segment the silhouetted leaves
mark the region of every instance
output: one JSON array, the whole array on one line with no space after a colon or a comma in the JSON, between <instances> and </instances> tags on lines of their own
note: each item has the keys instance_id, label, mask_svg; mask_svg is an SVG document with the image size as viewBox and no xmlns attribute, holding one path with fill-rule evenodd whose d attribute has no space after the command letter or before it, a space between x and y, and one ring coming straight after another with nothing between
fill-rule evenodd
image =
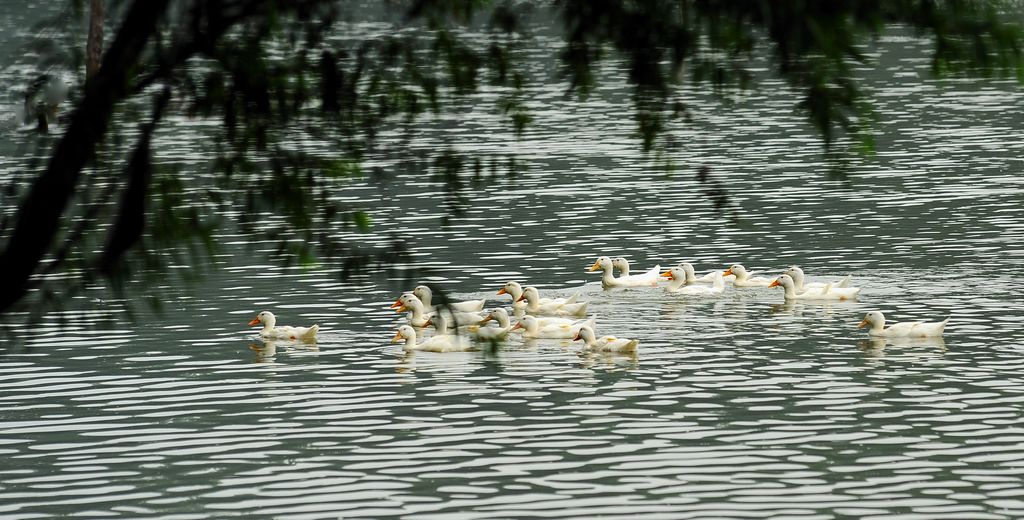
<instances>
[{"instance_id":1,"label":"silhouetted leaves","mask_svg":"<svg viewBox=\"0 0 1024 520\"><path fill-rule=\"evenodd\" d=\"M525 101L533 69L518 62L532 41L528 16L536 10L539 24L555 16L564 44L557 51L567 94L586 99L604 76L596 73L603 60L616 59L632 88L636 132L641 148L661 153L676 142L668 133L670 118L688 119L702 107L686 102L686 84L706 85L723 99L735 89L755 88L753 66L770 57L770 71L797 92L793 104L821 134L826 148L844 135L855 138L863 152L873 151L870 99L858 82L856 68L866 62L869 48L888 24L904 25L935 41L932 65L935 74L1013 75L1024 80L1023 32L1011 8L999 3L962 0L837 0L817 2L778 0L556 0L547 4L509 1L419 0L385 3L379 15L395 29L360 38L339 37L337 21L356 4L323 0L270 1L266 0L177 0L164 14L155 3L124 2L109 12L125 45L113 43L110 49L139 51L110 60L104 85L85 103L82 91L71 91L78 111L75 142L60 144L48 169L28 190L18 188L26 179L15 179L3 189L5 203L17 199L36 216L0 224L7 259L28 267L4 270L6 287L22 287L44 258L15 255L12 236L42 244L51 270L73 261L89 280L98 264L116 279L115 265L131 270L122 257L135 255L145 271L168 265L180 249L199 255L213 251L213 233L225 208L242 206L237 226L277 242L287 258L311 266L321 257L341 258L343 276L382 266L404 255L404 240L379 250L337 239L329 229L368 231L373 223L363 208L330 197L331 186L362 174L360 160L375 147L378 133L399 123L412 127L425 115L441 113L452 99L474 93L486 84L499 92L496 109L519 135L534 121ZM154 122L138 137L106 123L116 109L129 111L152 95L153 85L169 85L173 107L192 117L216 118L222 123L210 137L216 178L204 185L191 187L171 166L154 164L149 155L150 134L164 109L149 114ZM471 156L449 146L416 159L446 190L446 219L463 214L469 206L465 177L479 183L485 173L512 177L526 165L512 156ZM25 45L41 72L57 65L82 78L81 1L72 3ZM86 217L67 229L46 229L33 236L37 221L58 222L73 192L75 204L107 208L74 212ZM125 172L108 190L76 189L80 171L87 166L101 172ZM697 176L714 207L727 212L729 196L704 167ZM310 157L291 143L298 137L336 144L333 158ZM62 183L50 200L40 201L26 195L55 184ZM97 259L97 238L109 224L114 231ZM128 12L153 26L120 22ZM105 203L119 193L123 201L115 211ZM71 242L57 246L54 237L63 230ZM384 183L390 171L372 177Z\"/></svg>"}]
</instances>

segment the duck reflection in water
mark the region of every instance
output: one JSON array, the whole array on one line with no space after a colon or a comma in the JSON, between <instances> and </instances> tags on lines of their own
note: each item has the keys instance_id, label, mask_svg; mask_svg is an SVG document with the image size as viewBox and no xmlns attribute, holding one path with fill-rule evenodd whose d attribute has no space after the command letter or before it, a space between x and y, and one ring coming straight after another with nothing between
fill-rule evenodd
<instances>
[{"instance_id":1,"label":"duck reflection in water","mask_svg":"<svg viewBox=\"0 0 1024 520\"><path fill-rule=\"evenodd\" d=\"M254 342L249 345L249 347L255 354L253 361L253 363L262 363L273 362L277 352L277 342L273 340L269 340L261 342Z\"/></svg>"},{"instance_id":2,"label":"duck reflection in water","mask_svg":"<svg viewBox=\"0 0 1024 520\"><path fill-rule=\"evenodd\" d=\"M456 352L446 352L442 353L426 351L409 350L401 349L397 354L396 359L395 372L400 374L413 373L421 371L460 377L479 368L480 352L476 350Z\"/></svg>"},{"instance_id":3,"label":"duck reflection in water","mask_svg":"<svg viewBox=\"0 0 1024 520\"><path fill-rule=\"evenodd\" d=\"M591 349L584 349L576 353L580 359L580 364L581 368L589 369L600 368L600 367L609 368L634 369L638 368L638 355L635 351L631 353L622 353L595 351Z\"/></svg>"},{"instance_id":4,"label":"duck reflection in water","mask_svg":"<svg viewBox=\"0 0 1024 520\"><path fill-rule=\"evenodd\" d=\"M264 341L251 343L249 347L255 354L253 361L255 363L264 363L275 362L279 346L283 347L282 352L305 353L315 353L319 351L318 345L314 343L281 341L273 340L262 340Z\"/></svg>"},{"instance_id":5,"label":"duck reflection in water","mask_svg":"<svg viewBox=\"0 0 1024 520\"><path fill-rule=\"evenodd\" d=\"M945 343L942 338L869 338L858 341L857 344L869 364L881 363L889 353L902 360L907 360L918 363L943 357L947 350Z\"/></svg>"},{"instance_id":6,"label":"duck reflection in water","mask_svg":"<svg viewBox=\"0 0 1024 520\"><path fill-rule=\"evenodd\" d=\"M834 316L834 305L845 305L841 303L824 300L798 301L796 300L787 300L783 303L770 304L769 309L770 315L788 315L796 317L802 316L806 313L811 316L830 317Z\"/></svg>"}]
</instances>

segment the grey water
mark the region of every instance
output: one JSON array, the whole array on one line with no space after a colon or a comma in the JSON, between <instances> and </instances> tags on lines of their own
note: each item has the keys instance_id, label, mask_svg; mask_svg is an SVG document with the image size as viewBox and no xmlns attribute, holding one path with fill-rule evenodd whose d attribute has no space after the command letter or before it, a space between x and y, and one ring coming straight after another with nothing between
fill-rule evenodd
<instances>
[{"instance_id":1,"label":"grey water","mask_svg":"<svg viewBox=\"0 0 1024 520\"><path fill-rule=\"evenodd\" d=\"M162 283L129 289L136 316L98 290L32 327L14 327L0 361L0 518L213 518L261 516L280 518L903 518L1008 519L1024 517L1024 364L1022 123L1024 96L1012 80L930 79L927 42L895 31L884 35L863 73L877 115L878 155L848 158L839 172L782 83L765 76L757 89L718 99L697 85L685 89L693 120L669 125L673 143L657 157L640 151L623 73L609 62L602 89L586 103L564 98L564 85L551 73L529 86L535 123L518 138L500 120L487 89L411 139L401 128L386 132L363 166L377 175L337 181L329 196L366 208L375 224L369 233L337 229L335 237L381 247L398 236L413 254L392 269L340 279L341 259L321 258L314 265L289 265L275 245L226 226L216 236L220 248L195 284L170 275ZM570 341L510 342L496 352L406 353L388 341L403 319L387 306L418 282L433 282L464 298L488 298L490 307L510 302L494 293L509 279L532 284L551 296L580 292L598 318L598 332L640 339L637 356L592 356ZM637 270L689 260L702 272L739 262L767 276L799 263L814 281L850 276L862 292L858 302L785 303L779 289L729 287L721 298L685 299L654 289L602 291L587 268L602 254L629 257ZM448 146L458 152L514 156L519 168L465 181L464 214L452 216L443 181L402 167L407 159ZM181 175L193 186L208 182L207 120L172 117L154 148L159 161L181 165ZM942 341L873 343L856 325L866 311L878 309L895 321L952 318ZM259 310L273 310L282 324L322 326L317 344L265 343L246 324ZM25 161L15 153L26 134L5 130L0 179L7 180ZM695 174L705 164L731 200L716 210ZM328 156L331 147L311 139L294 146ZM153 291L164 300L159 313L138 302ZM540 35L542 55L549 56L559 44Z\"/></svg>"}]
</instances>

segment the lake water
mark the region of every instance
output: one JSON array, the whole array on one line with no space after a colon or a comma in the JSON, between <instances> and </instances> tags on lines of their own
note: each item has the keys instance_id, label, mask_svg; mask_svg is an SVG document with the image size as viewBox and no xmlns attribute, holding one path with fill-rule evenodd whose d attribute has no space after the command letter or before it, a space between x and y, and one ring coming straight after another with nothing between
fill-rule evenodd
<instances>
[{"instance_id":1,"label":"lake water","mask_svg":"<svg viewBox=\"0 0 1024 520\"><path fill-rule=\"evenodd\" d=\"M770 78L725 106L698 88L686 90L694 121L670 125L674 143L664 152L676 168L641 153L621 73L608 66L606 87L586 104L564 99L564 85L554 80L532 84L530 103L536 123L519 139L502 126L486 91L412 138L399 129L384 134L362 180L338 180L329 196L369 210L375 226L369 234L335 230L333 236L381 248L398 236L413 254L407 263L341 280L342 259L324 258L315 266L285 266L276 244L225 226L218 235L219 248L197 284L172 275L129 289L136 318L128 319L125 304L96 289L32 328L14 325L0 360L0 517L323 518L801 518L1010 519L1024 517L1024 343L1022 127L1024 96L1012 81L929 80L927 42L892 33L883 37L872 69L863 71L877 109L878 156L846 159L845 174L838 174L782 84ZM579 290L598 316L598 333L640 338L637 356L587 356L576 343L513 341L496 353L407 354L389 341L401 319L386 307L403 291L428 280L463 296L509 303L494 293L511 278L560 296ZM799 263L817 281L848 275L863 291L859 302L785 304L780 289L733 289L716 299L687 300L652 289L603 292L587 269L599 254L628 256L638 270L690 260L701 272L739 262L766 275ZM444 148L502 158L495 175L466 181L464 215L450 218L443 182L404 166L412 158ZM204 121L171 117L156 149L159 161L179 165L191 187L209 183ZM875 344L855 327L866 311L878 309L896 320L952 318L943 342ZM275 311L281 324L321 324L318 345L266 344L244 324L262 309ZM725 211L716 211L694 173L705 164L731 197ZM8 180L22 160L8 143L0 172ZM152 313L142 301L148 293L162 296L163 312ZM330 146L310 140L295 146L329 155ZM21 145L30 137L8 130L3 139ZM503 160L511 155L519 166L513 176ZM540 35L550 54L558 45Z\"/></svg>"}]
</instances>

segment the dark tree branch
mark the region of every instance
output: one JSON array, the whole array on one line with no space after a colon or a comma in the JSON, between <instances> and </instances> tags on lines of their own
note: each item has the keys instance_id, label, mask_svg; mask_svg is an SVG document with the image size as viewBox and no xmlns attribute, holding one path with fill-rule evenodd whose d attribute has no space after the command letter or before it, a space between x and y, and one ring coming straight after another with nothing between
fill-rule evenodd
<instances>
[{"instance_id":1,"label":"dark tree branch","mask_svg":"<svg viewBox=\"0 0 1024 520\"><path fill-rule=\"evenodd\" d=\"M6 310L24 295L30 277L51 245L59 229L60 219L77 185L82 169L93 154L95 145L104 136L115 104L127 94L127 75L129 70L137 64L147 42L156 29L157 23L166 10L169 0L139 0L132 4L114 41L105 55L100 69L86 84L82 101L72 115L67 131L57 144L45 171L34 183L18 212L15 228L0 258L0 286L5 287L0 296L0 311Z\"/></svg>"},{"instance_id":2,"label":"dark tree branch","mask_svg":"<svg viewBox=\"0 0 1024 520\"><path fill-rule=\"evenodd\" d=\"M100 265L101 271L108 276L113 275L120 257L141 238L144 229L147 191L152 177L151 153L150 146L153 132L162 117L171 95L170 87L166 87L156 98L151 121L143 126L139 141L125 170L125 175L128 180L128 185L123 195L118 216L103 254Z\"/></svg>"}]
</instances>

